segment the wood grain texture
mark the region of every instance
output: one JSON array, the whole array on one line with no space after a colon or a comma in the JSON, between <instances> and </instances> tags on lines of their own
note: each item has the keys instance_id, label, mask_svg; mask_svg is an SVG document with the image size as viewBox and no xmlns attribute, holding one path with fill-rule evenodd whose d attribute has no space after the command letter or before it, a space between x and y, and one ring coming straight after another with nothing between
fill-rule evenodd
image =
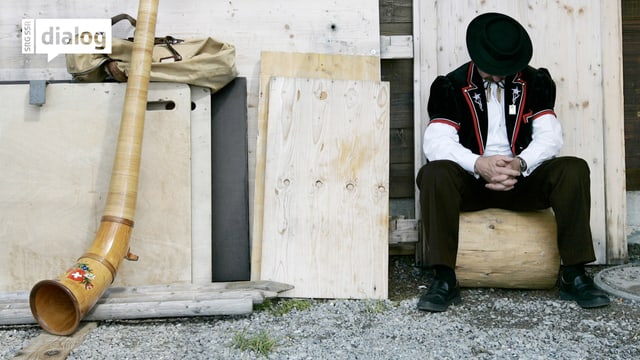
<instances>
[{"instance_id":1,"label":"wood grain texture","mask_svg":"<svg viewBox=\"0 0 640 360\"><path fill-rule=\"evenodd\" d=\"M73 349L82 343L86 335L93 331L97 326L97 322L88 322L79 326L78 331L71 336L60 336L49 334L44 332L35 338L24 348L15 355L12 359L28 359L35 360L39 359L60 360L68 359L67 358Z\"/></svg>"},{"instance_id":2,"label":"wood grain texture","mask_svg":"<svg viewBox=\"0 0 640 360\"><path fill-rule=\"evenodd\" d=\"M522 288L530 289L551 288L556 284L560 261L557 245L557 228L552 210L525 212L516 212L498 209L487 209L475 212L463 212L460 217L460 235L456 269L456 273L461 286L475 287Z\"/></svg>"},{"instance_id":3,"label":"wood grain texture","mask_svg":"<svg viewBox=\"0 0 640 360\"><path fill-rule=\"evenodd\" d=\"M295 288L281 295L288 297L339 298L387 298L388 239L389 83L366 81L309 79L274 77L269 92L269 119L266 164L261 277L265 279L292 284Z\"/></svg>"},{"instance_id":4,"label":"wood grain texture","mask_svg":"<svg viewBox=\"0 0 640 360\"><path fill-rule=\"evenodd\" d=\"M251 270L251 280L261 280L260 271L261 267L263 218L264 188L265 164L267 139L269 84L271 77L276 76L348 80L346 79L380 81L380 59L373 56L358 56L331 54L271 52L266 51L262 53L260 73L260 85L257 122L258 132L255 157L255 177L253 203Z\"/></svg>"},{"instance_id":5,"label":"wood grain texture","mask_svg":"<svg viewBox=\"0 0 640 360\"><path fill-rule=\"evenodd\" d=\"M627 213L626 195L627 183L625 177L626 170L625 157L625 130L623 74L623 63L620 57L623 52L621 8L620 1L601 2L600 20L601 26L602 68L603 105L602 124L603 131L604 165L605 219L606 243L606 262L610 264L621 264L627 262L628 258L627 231Z\"/></svg>"}]
</instances>

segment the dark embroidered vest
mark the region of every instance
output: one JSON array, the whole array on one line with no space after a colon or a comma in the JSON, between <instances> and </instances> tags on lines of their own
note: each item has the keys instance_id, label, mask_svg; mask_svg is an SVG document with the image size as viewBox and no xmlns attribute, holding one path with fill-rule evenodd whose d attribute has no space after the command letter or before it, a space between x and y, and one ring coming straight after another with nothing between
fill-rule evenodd
<instances>
[{"instance_id":1,"label":"dark embroidered vest","mask_svg":"<svg viewBox=\"0 0 640 360\"><path fill-rule=\"evenodd\" d=\"M428 103L428 110L431 122L439 122L449 124L457 129L461 144L475 153L482 155L486 146L488 125L487 102L483 81L474 64L470 62L463 65L445 76L438 76L431 85L430 95ZM532 139L532 122L541 115L549 113L553 114L553 109L555 101L555 85L548 71L544 68L536 69L528 67L518 73L505 78L504 85L504 106L507 134L514 157L529 145Z\"/></svg>"}]
</instances>

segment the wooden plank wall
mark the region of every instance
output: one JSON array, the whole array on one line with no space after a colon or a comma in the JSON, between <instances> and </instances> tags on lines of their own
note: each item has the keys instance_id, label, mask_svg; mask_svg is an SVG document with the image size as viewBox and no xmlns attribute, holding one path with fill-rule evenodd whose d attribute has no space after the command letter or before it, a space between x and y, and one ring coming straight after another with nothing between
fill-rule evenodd
<instances>
[{"instance_id":1,"label":"wooden plank wall","mask_svg":"<svg viewBox=\"0 0 640 360\"><path fill-rule=\"evenodd\" d=\"M414 141L413 86L413 58L408 58L381 59L381 72L382 80L390 82L391 117L390 122L390 198L391 214L395 216L402 216L409 219L415 219L414 197L415 193L414 164ZM413 35L412 0L380 0L380 35L385 36Z\"/></svg>"},{"instance_id":2,"label":"wooden plank wall","mask_svg":"<svg viewBox=\"0 0 640 360\"><path fill-rule=\"evenodd\" d=\"M488 2L423 0L414 2L414 41L419 47L415 54L418 86L416 96L416 131L422 133L428 121L426 109L430 83L437 75L447 73L468 59L465 43L466 26L477 14L492 11L502 12L517 18L528 30L534 43L534 54L531 64L537 67L543 66L549 69L557 84L556 111L564 127L565 143L563 154L580 156L588 162L591 168L592 190L592 229L599 263L624 261L627 253L625 231L626 211L624 173L624 149L622 105L622 83L620 25L620 1L572 0L556 1L518 1L500 0ZM416 167L423 162L421 153Z\"/></svg>"},{"instance_id":3,"label":"wooden plank wall","mask_svg":"<svg viewBox=\"0 0 640 360\"><path fill-rule=\"evenodd\" d=\"M624 86L625 142L626 176L627 190L640 190L640 0L622 0L623 57L624 67Z\"/></svg>"}]
</instances>

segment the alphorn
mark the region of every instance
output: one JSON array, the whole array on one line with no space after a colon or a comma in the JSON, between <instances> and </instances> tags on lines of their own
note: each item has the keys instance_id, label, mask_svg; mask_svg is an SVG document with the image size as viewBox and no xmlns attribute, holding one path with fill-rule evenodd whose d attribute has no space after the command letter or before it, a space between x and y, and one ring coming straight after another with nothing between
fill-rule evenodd
<instances>
[{"instance_id":1,"label":"alphorn","mask_svg":"<svg viewBox=\"0 0 640 360\"><path fill-rule=\"evenodd\" d=\"M136 261L137 257L129 252L129 241L134 223L134 215L136 206L142 141L158 6L158 0L140 0L131 59L130 72L127 83L114 164L112 171L106 204L96 238L86 252L77 260L75 264L56 280L43 280L34 285L30 293L30 308L35 319L44 330L55 335L70 335L77 329L81 320L95 304L114 280L121 262L125 258Z\"/></svg>"}]
</instances>

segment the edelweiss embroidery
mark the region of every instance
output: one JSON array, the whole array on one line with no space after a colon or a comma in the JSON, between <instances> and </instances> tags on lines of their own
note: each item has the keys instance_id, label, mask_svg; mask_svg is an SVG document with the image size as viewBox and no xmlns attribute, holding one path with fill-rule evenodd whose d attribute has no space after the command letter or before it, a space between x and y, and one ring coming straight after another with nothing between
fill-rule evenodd
<instances>
[{"instance_id":1,"label":"edelweiss embroidery","mask_svg":"<svg viewBox=\"0 0 640 360\"><path fill-rule=\"evenodd\" d=\"M512 90L512 104L514 105L516 104L516 100L520 97L521 91L519 89L515 88L513 89Z\"/></svg>"},{"instance_id":2,"label":"edelweiss embroidery","mask_svg":"<svg viewBox=\"0 0 640 360\"><path fill-rule=\"evenodd\" d=\"M476 93L473 97L473 101L477 104L480 110L480 111L484 111L483 108L483 107L480 94L478 93Z\"/></svg>"}]
</instances>

